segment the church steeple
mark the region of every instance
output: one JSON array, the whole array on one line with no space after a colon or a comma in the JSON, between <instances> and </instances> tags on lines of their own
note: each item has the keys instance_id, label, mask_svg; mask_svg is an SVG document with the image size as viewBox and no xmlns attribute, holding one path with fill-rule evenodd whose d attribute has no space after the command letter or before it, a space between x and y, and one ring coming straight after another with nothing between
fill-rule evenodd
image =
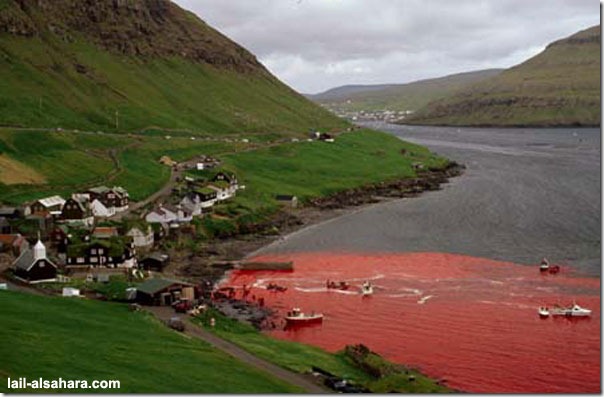
<instances>
[{"instance_id":1,"label":"church steeple","mask_svg":"<svg viewBox=\"0 0 604 397\"><path fill-rule=\"evenodd\" d=\"M34 260L45 259L46 259L46 248L44 244L42 242L40 238L40 234L38 231L38 240L33 249Z\"/></svg>"}]
</instances>

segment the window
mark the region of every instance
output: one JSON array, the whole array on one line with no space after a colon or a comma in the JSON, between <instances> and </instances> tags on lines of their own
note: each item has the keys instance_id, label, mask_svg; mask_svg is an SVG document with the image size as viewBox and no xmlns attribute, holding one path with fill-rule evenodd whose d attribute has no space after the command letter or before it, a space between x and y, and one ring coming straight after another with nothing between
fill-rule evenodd
<instances>
[{"instance_id":1,"label":"window","mask_svg":"<svg viewBox=\"0 0 604 397\"><path fill-rule=\"evenodd\" d=\"M91 250L91 255L95 255L97 254L97 250L98 249L94 248L92 249Z\"/></svg>"},{"instance_id":2,"label":"window","mask_svg":"<svg viewBox=\"0 0 604 397\"><path fill-rule=\"evenodd\" d=\"M76 260L77 263L84 263L85 261L86 260L82 257L78 257Z\"/></svg>"},{"instance_id":3,"label":"window","mask_svg":"<svg viewBox=\"0 0 604 397\"><path fill-rule=\"evenodd\" d=\"M45 266L45 261L40 261L39 263L39 267L42 268L46 267Z\"/></svg>"},{"instance_id":4,"label":"window","mask_svg":"<svg viewBox=\"0 0 604 397\"><path fill-rule=\"evenodd\" d=\"M98 250L98 254L100 255L104 254L104 249L100 248Z\"/></svg>"},{"instance_id":5,"label":"window","mask_svg":"<svg viewBox=\"0 0 604 397\"><path fill-rule=\"evenodd\" d=\"M98 258L96 257L91 257L90 260L91 263L98 263Z\"/></svg>"}]
</instances>

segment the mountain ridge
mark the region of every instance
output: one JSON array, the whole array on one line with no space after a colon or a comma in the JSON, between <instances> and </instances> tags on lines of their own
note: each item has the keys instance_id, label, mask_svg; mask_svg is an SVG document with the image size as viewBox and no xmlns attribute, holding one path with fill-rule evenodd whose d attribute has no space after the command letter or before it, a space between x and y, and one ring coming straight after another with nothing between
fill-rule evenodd
<instances>
[{"instance_id":1,"label":"mountain ridge","mask_svg":"<svg viewBox=\"0 0 604 397\"><path fill-rule=\"evenodd\" d=\"M550 43L542 52L531 58L502 72L498 75L470 86L448 97L433 101L404 121L405 124L485 126L595 126L600 125L600 25L579 31L571 36Z\"/></svg>"},{"instance_id":2,"label":"mountain ridge","mask_svg":"<svg viewBox=\"0 0 604 397\"><path fill-rule=\"evenodd\" d=\"M76 2L65 0L0 0L0 125L18 127L83 129L133 132L153 126L165 129L182 129L205 133L267 132L299 133L315 128L341 128L347 124L312 103L276 78L248 51L208 25L194 14L167 0L83 0Z\"/></svg>"}]
</instances>

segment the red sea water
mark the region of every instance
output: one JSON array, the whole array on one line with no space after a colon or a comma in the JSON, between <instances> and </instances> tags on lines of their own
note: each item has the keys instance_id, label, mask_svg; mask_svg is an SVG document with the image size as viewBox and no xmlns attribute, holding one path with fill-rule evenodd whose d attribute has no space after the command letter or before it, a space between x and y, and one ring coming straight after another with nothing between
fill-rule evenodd
<instances>
[{"instance_id":1,"label":"red sea water","mask_svg":"<svg viewBox=\"0 0 604 397\"><path fill-rule=\"evenodd\" d=\"M362 343L390 360L419 368L429 376L445 380L450 387L470 392L508 392L543 393L547 392L600 393L600 279L583 277L564 267L558 275L540 274L539 268L466 256L436 253L385 254L347 254L297 253L257 257L258 261L293 261L295 270L291 272L265 271L234 271L227 282L231 286L253 285L251 296L264 297L267 305L283 313L295 306L306 312L322 312L325 316L323 324L291 330L278 329L268 332L274 337L312 344L333 351L341 350L346 344ZM593 311L591 318L540 318L536 311L540 305L569 304L573 301ZM347 281L353 285L349 291L326 290L325 284L328 280ZM374 295L367 297L359 296L358 289L364 280L371 280L376 287ZM289 287L285 293L272 292L264 289L269 282Z\"/></svg>"}]
</instances>

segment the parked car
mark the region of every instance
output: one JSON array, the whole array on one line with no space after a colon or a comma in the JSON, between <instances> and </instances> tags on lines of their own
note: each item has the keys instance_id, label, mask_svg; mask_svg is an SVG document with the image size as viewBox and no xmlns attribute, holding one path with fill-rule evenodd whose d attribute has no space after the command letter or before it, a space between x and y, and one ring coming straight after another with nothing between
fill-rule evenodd
<instances>
[{"instance_id":1,"label":"parked car","mask_svg":"<svg viewBox=\"0 0 604 397\"><path fill-rule=\"evenodd\" d=\"M172 329L176 330L180 332L184 332L185 328L185 324L184 323L180 317L171 317L167 322L168 327Z\"/></svg>"}]
</instances>

